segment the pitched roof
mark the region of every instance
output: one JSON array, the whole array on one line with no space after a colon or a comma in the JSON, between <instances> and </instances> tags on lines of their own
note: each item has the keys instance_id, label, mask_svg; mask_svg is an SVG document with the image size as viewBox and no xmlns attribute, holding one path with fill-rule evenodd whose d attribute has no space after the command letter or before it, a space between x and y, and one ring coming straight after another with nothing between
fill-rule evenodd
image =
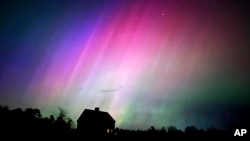
<instances>
[{"instance_id":1,"label":"pitched roof","mask_svg":"<svg viewBox=\"0 0 250 141\"><path fill-rule=\"evenodd\" d=\"M81 115L78 119L77 122L80 120L98 120L105 121L109 120L115 122L115 121L109 113L107 112L97 110L85 109Z\"/></svg>"}]
</instances>

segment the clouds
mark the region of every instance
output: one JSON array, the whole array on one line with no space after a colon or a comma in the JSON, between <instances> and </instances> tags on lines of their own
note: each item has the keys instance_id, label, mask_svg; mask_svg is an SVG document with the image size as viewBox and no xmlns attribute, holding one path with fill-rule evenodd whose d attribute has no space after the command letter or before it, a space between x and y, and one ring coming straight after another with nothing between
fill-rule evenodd
<instances>
[{"instance_id":1,"label":"clouds","mask_svg":"<svg viewBox=\"0 0 250 141\"><path fill-rule=\"evenodd\" d=\"M123 85L119 85L117 88L113 88L105 89L101 90L102 93L111 93L116 92L122 89L123 87Z\"/></svg>"}]
</instances>

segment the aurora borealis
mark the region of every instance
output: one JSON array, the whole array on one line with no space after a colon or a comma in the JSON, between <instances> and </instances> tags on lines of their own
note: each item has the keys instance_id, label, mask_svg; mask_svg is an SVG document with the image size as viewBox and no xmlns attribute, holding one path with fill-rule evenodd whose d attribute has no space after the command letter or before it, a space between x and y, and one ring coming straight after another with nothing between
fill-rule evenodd
<instances>
[{"instance_id":1,"label":"aurora borealis","mask_svg":"<svg viewBox=\"0 0 250 141\"><path fill-rule=\"evenodd\" d=\"M116 127L135 129L143 129L148 128L152 125L159 127L174 125L181 129L189 125L194 125L200 128L207 128L211 127L226 128L236 122L245 122L249 115L250 103L249 87L250 75L250 34L249 29L250 21L249 6L246 1L240 0L159 0L87 0L79 1L75 0L49 1L27 1L23 0L15 1L1 1L0 8L0 105L7 105L12 108L21 107L21 108L32 107L39 108L46 115L52 114L59 107L64 108L72 119L76 120L85 108L93 109L97 107L110 113L116 120Z\"/></svg>"}]
</instances>

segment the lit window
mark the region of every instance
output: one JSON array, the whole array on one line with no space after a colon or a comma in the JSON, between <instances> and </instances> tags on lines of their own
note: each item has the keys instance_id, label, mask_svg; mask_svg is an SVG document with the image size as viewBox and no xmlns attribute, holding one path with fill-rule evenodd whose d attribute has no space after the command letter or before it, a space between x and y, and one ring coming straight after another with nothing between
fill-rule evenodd
<instances>
[{"instance_id":1,"label":"lit window","mask_svg":"<svg viewBox=\"0 0 250 141\"><path fill-rule=\"evenodd\" d=\"M111 130L107 129L107 133L110 133L110 131Z\"/></svg>"}]
</instances>

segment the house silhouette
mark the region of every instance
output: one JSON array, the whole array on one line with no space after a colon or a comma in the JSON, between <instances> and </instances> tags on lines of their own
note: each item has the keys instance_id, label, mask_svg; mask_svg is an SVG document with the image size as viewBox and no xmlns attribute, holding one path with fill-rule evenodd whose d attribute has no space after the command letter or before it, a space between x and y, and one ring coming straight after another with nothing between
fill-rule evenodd
<instances>
[{"instance_id":1,"label":"house silhouette","mask_svg":"<svg viewBox=\"0 0 250 141\"><path fill-rule=\"evenodd\" d=\"M99 135L112 134L114 131L115 125L115 121L108 112L100 111L98 107L96 107L95 110L85 109L78 119L77 122L77 129L78 133L89 135Z\"/></svg>"}]
</instances>

